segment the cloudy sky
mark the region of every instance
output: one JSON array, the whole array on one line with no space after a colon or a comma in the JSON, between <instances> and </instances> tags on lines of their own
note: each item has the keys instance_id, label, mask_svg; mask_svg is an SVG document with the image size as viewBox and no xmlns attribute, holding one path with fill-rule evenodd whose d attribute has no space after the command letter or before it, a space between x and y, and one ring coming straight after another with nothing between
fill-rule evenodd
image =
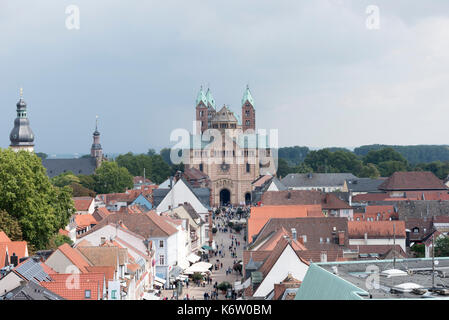
<instances>
[{"instance_id":1,"label":"cloudy sky","mask_svg":"<svg viewBox=\"0 0 449 320\"><path fill-rule=\"evenodd\" d=\"M448 144L447 123L449 116L449 1L391 1L376 1L316 0L312 1L254 0L125 1L99 0L44 1L2 0L0 6L0 147L8 147L20 87L24 87L24 96L29 108L28 114L36 137L36 151L51 153L89 153L96 114L100 116L99 125L104 152L144 152L148 149L174 145L170 140L170 132L177 128L191 129L195 113L195 99L200 86L210 87L219 106L226 104L235 112L240 113L240 103L245 86L249 84L255 100L258 128L279 129L279 146L302 145L313 147L337 146L350 147L366 144ZM74 4L80 9L80 30L69 30L66 26L66 7ZM368 29L367 24L373 15L366 10L372 4L379 8L379 29Z\"/></svg>"}]
</instances>

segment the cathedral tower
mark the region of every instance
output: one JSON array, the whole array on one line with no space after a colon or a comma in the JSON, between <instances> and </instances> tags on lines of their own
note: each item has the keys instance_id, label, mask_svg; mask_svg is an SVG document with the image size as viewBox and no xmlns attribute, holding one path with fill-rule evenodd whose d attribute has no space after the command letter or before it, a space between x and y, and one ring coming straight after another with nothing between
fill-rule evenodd
<instances>
[{"instance_id":1,"label":"cathedral tower","mask_svg":"<svg viewBox=\"0 0 449 320\"><path fill-rule=\"evenodd\" d=\"M16 105L17 116L14 122L14 127L10 134L10 140L11 142L10 147L15 151L24 150L32 152L34 151L34 135L31 129L29 121L27 117L27 105L23 98L23 90L21 87L20 92L20 98Z\"/></svg>"},{"instance_id":2,"label":"cathedral tower","mask_svg":"<svg viewBox=\"0 0 449 320\"><path fill-rule=\"evenodd\" d=\"M244 132L249 129L255 130L256 126L255 121L256 120L255 115L254 101L248 86L247 86L244 94L242 100L242 128L243 132Z\"/></svg>"}]
</instances>

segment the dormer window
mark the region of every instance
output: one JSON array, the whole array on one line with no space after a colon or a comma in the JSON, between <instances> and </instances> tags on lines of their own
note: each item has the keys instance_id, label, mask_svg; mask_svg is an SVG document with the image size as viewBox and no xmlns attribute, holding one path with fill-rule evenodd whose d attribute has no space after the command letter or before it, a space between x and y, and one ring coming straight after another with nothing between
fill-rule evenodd
<instances>
[{"instance_id":1,"label":"dormer window","mask_svg":"<svg viewBox=\"0 0 449 320\"><path fill-rule=\"evenodd\" d=\"M91 297L91 290L85 290L85 297L86 299L90 299Z\"/></svg>"}]
</instances>

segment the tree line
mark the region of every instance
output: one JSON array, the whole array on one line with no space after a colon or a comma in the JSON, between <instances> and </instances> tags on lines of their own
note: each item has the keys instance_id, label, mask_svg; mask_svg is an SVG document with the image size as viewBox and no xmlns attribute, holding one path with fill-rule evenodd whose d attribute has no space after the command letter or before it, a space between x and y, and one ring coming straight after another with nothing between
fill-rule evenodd
<instances>
[{"instance_id":1,"label":"tree line","mask_svg":"<svg viewBox=\"0 0 449 320\"><path fill-rule=\"evenodd\" d=\"M432 171L439 179L445 179L449 173L449 161L435 161L427 163L419 163L415 164L407 160L401 153L390 147L376 148L368 151L362 155L347 150L337 149L323 149L315 151L306 151L305 147L293 147L282 151L279 148L278 157L278 177L283 177L290 173L352 173L359 177L368 177L372 178L383 177L387 177L397 171ZM288 155L295 155L300 157L296 159L282 157ZM302 159L301 161L295 160Z\"/></svg>"}]
</instances>

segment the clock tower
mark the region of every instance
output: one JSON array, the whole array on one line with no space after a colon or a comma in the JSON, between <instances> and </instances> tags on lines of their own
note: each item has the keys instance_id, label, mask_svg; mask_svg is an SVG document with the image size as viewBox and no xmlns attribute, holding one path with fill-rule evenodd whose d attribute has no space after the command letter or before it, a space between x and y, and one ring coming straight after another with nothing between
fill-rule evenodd
<instances>
[{"instance_id":1,"label":"clock tower","mask_svg":"<svg viewBox=\"0 0 449 320\"><path fill-rule=\"evenodd\" d=\"M31 129L28 117L27 116L27 105L23 98L23 90L21 87L20 92L20 98L16 105L17 116L14 122L14 127L10 134L10 140L11 142L10 147L15 151L26 150L24 151L34 152L34 135Z\"/></svg>"}]
</instances>

